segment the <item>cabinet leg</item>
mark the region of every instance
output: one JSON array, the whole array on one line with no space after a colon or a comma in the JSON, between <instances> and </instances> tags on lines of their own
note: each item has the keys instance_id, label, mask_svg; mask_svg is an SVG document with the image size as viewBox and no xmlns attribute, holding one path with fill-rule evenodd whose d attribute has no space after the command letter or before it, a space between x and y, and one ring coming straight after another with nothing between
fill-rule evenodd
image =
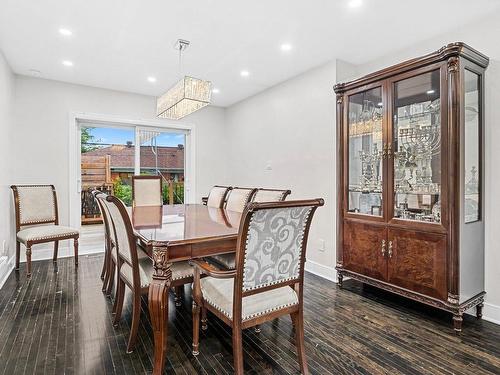
<instances>
[{"instance_id":1,"label":"cabinet leg","mask_svg":"<svg viewBox=\"0 0 500 375\"><path fill-rule=\"evenodd\" d=\"M338 285L341 289L343 286L343 275L340 273L339 272L337 276L338 281Z\"/></svg>"},{"instance_id":2,"label":"cabinet leg","mask_svg":"<svg viewBox=\"0 0 500 375\"><path fill-rule=\"evenodd\" d=\"M455 332L457 333L461 332L462 328L462 321L463 323L462 313L457 313L459 314L454 314L453 319L453 324Z\"/></svg>"},{"instance_id":3,"label":"cabinet leg","mask_svg":"<svg viewBox=\"0 0 500 375\"><path fill-rule=\"evenodd\" d=\"M481 319L482 318L482 314L484 303L481 303L476 306L476 315L477 319Z\"/></svg>"}]
</instances>

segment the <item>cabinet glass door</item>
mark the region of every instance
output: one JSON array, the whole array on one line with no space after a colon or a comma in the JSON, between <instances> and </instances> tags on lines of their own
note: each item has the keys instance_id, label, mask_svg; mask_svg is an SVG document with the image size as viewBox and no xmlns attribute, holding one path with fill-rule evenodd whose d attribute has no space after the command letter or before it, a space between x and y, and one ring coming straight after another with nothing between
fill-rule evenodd
<instances>
[{"instance_id":1,"label":"cabinet glass door","mask_svg":"<svg viewBox=\"0 0 500 375\"><path fill-rule=\"evenodd\" d=\"M442 151L441 132L441 113L440 70L435 70L394 83L393 122L392 131L394 193L394 217L399 219L435 223L441 223L441 155Z\"/></svg>"},{"instance_id":2,"label":"cabinet glass door","mask_svg":"<svg viewBox=\"0 0 500 375\"><path fill-rule=\"evenodd\" d=\"M377 216L383 216L383 160L382 156L383 144L383 114L382 91L381 86L348 96L348 130L348 207L348 212Z\"/></svg>"}]
</instances>

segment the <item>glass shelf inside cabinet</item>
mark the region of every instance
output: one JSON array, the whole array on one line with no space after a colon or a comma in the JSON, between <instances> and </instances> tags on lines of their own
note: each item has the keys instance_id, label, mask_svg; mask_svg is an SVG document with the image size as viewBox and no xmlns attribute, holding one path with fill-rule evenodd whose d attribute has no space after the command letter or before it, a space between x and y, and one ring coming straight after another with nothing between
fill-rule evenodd
<instances>
[{"instance_id":1,"label":"glass shelf inside cabinet","mask_svg":"<svg viewBox=\"0 0 500 375\"><path fill-rule=\"evenodd\" d=\"M441 121L440 74L438 70L395 82L393 134L394 159L394 217L401 219L437 223L441 223Z\"/></svg>"},{"instance_id":2,"label":"glass shelf inside cabinet","mask_svg":"<svg viewBox=\"0 0 500 375\"><path fill-rule=\"evenodd\" d=\"M378 216L382 216L382 180L383 172L382 153L383 149L382 126L383 108L381 87L372 89L349 96L348 107L348 123L349 139L348 150L349 154L348 161L349 165L348 170L348 208L349 212Z\"/></svg>"}]
</instances>

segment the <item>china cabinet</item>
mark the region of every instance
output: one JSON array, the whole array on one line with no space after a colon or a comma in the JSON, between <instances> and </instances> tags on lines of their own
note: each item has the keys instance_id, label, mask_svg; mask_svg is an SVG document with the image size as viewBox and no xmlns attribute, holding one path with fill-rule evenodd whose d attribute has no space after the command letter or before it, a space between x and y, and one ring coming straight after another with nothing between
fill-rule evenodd
<instances>
[{"instance_id":1,"label":"china cabinet","mask_svg":"<svg viewBox=\"0 0 500 375\"><path fill-rule=\"evenodd\" d=\"M454 330L461 331L463 312L475 306L477 316L481 317L484 295L484 147L484 73L489 61L487 57L463 43L452 43L431 54L395 65L350 82L337 84L334 88L337 95L338 183L337 266L339 285L346 276L453 313Z\"/></svg>"}]
</instances>

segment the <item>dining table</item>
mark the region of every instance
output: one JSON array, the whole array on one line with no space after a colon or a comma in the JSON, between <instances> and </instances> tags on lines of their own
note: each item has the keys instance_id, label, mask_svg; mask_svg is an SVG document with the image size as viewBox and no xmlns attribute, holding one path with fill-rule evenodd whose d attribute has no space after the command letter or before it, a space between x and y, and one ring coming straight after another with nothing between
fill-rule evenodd
<instances>
[{"instance_id":1,"label":"dining table","mask_svg":"<svg viewBox=\"0 0 500 375\"><path fill-rule=\"evenodd\" d=\"M131 211L131 220L135 235L139 242L153 262L153 273L148 295L148 304L154 337L154 353L153 374L158 375L163 373L167 354L168 314L169 293L172 274L170 268L174 262L196 259L219 254L235 252L239 225L241 220L241 213L220 208L208 207L202 204L180 204L178 205L150 206L134 207Z\"/></svg>"}]
</instances>

